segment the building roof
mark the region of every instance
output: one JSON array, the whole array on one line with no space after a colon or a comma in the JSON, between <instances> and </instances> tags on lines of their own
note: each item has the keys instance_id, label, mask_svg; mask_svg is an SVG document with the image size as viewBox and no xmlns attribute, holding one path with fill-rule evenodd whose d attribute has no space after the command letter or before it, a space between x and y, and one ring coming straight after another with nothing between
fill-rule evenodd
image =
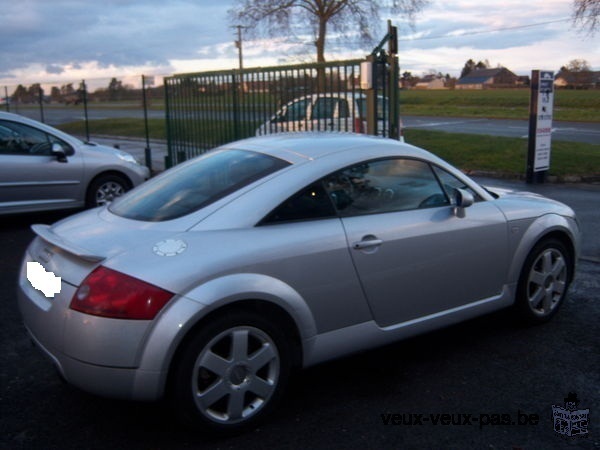
<instances>
[{"instance_id":1,"label":"building roof","mask_svg":"<svg viewBox=\"0 0 600 450\"><path fill-rule=\"evenodd\" d=\"M482 69L477 69L473 70L466 75L460 78L457 82L457 84L481 84L494 77L503 71L511 72L502 66L498 68Z\"/></svg>"},{"instance_id":2,"label":"building roof","mask_svg":"<svg viewBox=\"0 0 600 450\"><path fill-rule=\"evenodd\" d=\"M561 71L556 74L555 79L556 81L560 78L564 79L567 83L572 84L595 84L600 83L600 71L583 71L577 72L565 71Z\"/></svg>"}]
</instances>

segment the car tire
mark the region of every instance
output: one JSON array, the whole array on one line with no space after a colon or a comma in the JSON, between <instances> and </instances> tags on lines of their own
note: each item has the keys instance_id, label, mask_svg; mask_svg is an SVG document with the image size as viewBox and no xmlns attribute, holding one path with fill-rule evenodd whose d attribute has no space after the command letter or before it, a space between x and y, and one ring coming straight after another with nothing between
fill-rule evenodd
<instances>
[{"instance_id":1,"label":"car tire","mask_svg":"<svg viewBox=\"0 0 600 450\"><path fill-rule=\"evenodd\" d=\"M231 434L253 429L271 413L279 402L289 379L291 360L288 342L282 330L261 316L245 311L233 311L201 324L197 332L185 343L173 368L169 399L176 414L188 425L215 434Z\"/></svg>"},{"instance_id":2,"label":"car tire","mask_svg":"<svg viewBox=\"0 0 600 450\"><path fill-rule=\"evenodd\" d=\"M566 296L573 272L573 264L571 255L564 244L559 239L551 238L539 242L532 250L526 259L521 273L517 290L516 309L520 317L529 324L537 324L547 322L555 315Z\"/></svg>"},{"instance_id":3,"label":"car tire","mask_svg":"<svg viewBox=\"0 0 600 450\"><path fill-rule=\"evenodd\" d=\"M130 187L128 181L122 176L115 174L107 174L96 177L89 185L86 198L86 207L92 208L108 204L118 197L124 194Z\"/></svg>"}]
</instances>

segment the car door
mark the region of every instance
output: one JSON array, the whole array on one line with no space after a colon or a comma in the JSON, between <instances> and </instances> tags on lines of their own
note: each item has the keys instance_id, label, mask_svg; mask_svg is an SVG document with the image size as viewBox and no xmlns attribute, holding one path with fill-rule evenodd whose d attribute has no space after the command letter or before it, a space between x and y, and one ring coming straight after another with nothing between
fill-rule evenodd
<instances>
[{"instance_id":1,"label":"car door","mask_svg":"<svg viewBox=\"0 0 600 450\"><path fill-rule=\"evenodd\" d=\"M418 319L499 295L502 290L507 268L507 229L504 216L491 202L477 201L460 215L429 163L413 159L389 158L362 163L333 174L325 180L326 187L341 216L353 261L376 322L383 327ZM448 182L443 185L450 190L452 184Z\"/></svg>"},{"instance_id":2,"label":"car door","mask_svg":"<svg viewBox=\"0 0 600 450\"><path fill-rule=\"evenodd\" d=\"M320 180L304 188L283 202L265 217L246 239L245 251L253 255L270 255L264 264L256 261L253 270L265 273L276 279L282 280L298 292L307 303L312 312L319 332L334 330L367 321L372 317L347 248L343 226Z\"/></svg>"},{"instance_id":3,"label":"car door","mask_svg":"<svg viewBox=\"0 0 600 450\"><path fill-rule=\"evenodd\" d=\"M83 166L80 155L75 154L71 146L67 143L39 129L16 122L4 120L0 122L0 207L8 209L41 209L49 205L71 205L81 198L81 181L83 173ZM69 156L61 162L52 152L52 144L58 144Z\"/></svg>"}]
</instances>

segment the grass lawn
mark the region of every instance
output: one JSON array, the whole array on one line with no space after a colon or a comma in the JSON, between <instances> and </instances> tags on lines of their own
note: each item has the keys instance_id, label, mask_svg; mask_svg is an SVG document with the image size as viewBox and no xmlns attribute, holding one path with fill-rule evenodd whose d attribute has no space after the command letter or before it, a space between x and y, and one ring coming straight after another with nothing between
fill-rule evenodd
<instances>
[{"instance_id":1,"label":"grass lawn","mask_svg":"<svg viewBox=\"0 0 600 450\"><path fill-rule=\"evenodd\" d=\"M526 88L516 89L462 90L402 90L399 94L401 115L417 115L451 117L476 117L518 119L528 119L530 90ZM554 120L571 121L600 122L600 89L588 90L576 90L560 89L555 91L554 106ZM213 96L207 95L190 103L184 103L178 106L184 109L193 107L194 110L223 111L230 109L232 101L228 96ZM260 111L274 111L277 107L277 98L263 97L257 98L252 94L245 94L240 98L242 107L246 108L250 105L260 105ZM104 109L142 110L141 98L139 101L119 102L89 102L89 110ZM53 110L65 109L82 111L82 105L65 105L52 103L44 106L47 114L52 114ZM148 109L157 110L164 110L164 99L152 99ZM19 105L23 109L39 109L38 104ZM272 104L262 104L266 101Z\"/></svg>"},{"instance_id":2,"label":"grass lawn","mask_svg":"<svg viewBox=\"0 0 600 450\"><path fill-rule=\"evenodd\" d=\"M528 139L440 132L436 131L406 130L405 135L406 141L417 146L425 148L465 171L490 171L515 176L524 175L526 168ZM549 174L562 177L567 176L600 176L600 145L595 145L562 141L553 141Z\"/></svg>"},{"instance_id":3,"label":"grass lawn","mask_svg":"<svg viewBox=\"0 0 600 450\"><path fill-rule=\"evenodd\" d=\"M128 118L120 118L118 119L109 119L93 120L89 121L89 131L91 136L98 135L131 137L140 138L145 138L144 122L142 119ZM166 132L166 122L162 119L148 119L149 138L154 139L165 140L167 135ZM56 127L67 133L79 136L85 136L85 121L78 121L60 125Z\"/></svg>"},{"instance_id":4,"label":"grass lawn","mask_svg":"<svg viewBox=\"0 0 600 450\"><path fill-rule=\"evenodd\" d=\"M528 119L530 90L524 89L470 90L404 90L400 92L400 109L401 115L424 115L454 117L475 117L521 119ZM562 90L555 90L554 107L554 120L600 122L600 90Z\"/></svg>"}]
</instances>

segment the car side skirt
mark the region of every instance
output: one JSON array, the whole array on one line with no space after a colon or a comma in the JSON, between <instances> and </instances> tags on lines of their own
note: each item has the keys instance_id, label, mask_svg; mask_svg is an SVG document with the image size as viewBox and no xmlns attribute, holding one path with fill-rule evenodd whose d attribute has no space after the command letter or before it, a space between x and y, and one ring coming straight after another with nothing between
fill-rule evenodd
<instances>
[{"instance_id":1,"label":"car side skirt","mask_svg":"<svg viewBox=\"0 0 600 450\"><path fill-rule=\"evenodd\" d=\"M377 325L373 320L317 335L304 344L304 368L323 362L387 344L444 327L495 311L509 306L513 303L517 284L504 287L500 295L492 297L409 321L382 328Z\"/></svg>"}]
</instances>

